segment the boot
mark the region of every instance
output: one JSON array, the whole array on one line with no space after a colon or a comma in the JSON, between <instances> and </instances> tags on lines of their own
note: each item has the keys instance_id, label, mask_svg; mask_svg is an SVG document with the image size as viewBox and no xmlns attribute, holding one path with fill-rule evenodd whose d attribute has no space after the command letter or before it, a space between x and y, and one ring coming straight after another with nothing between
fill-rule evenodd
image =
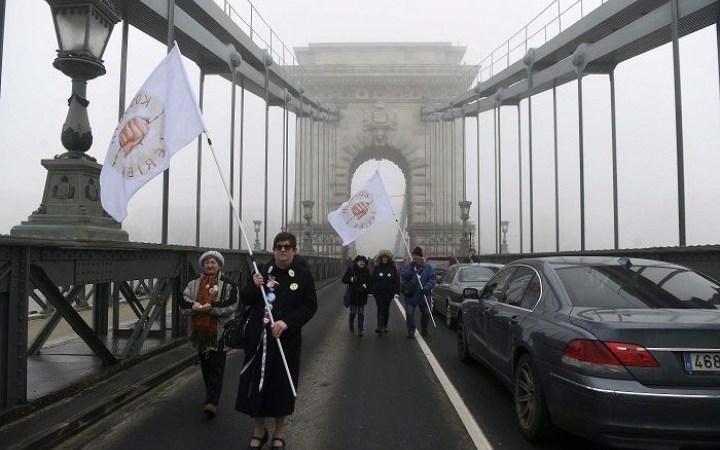
<instances>
[{"instance_id":1,"label":"boot","mask_svg":"<svg viewBox=\"0 0 720 450\"><path fill-rule=\"evenodd\" d=\"M375 333L379 334L382 333L383 316L379 315L378 314L377 321L377 326L375 330Z\"/></svg>"},{"instance_id":2,"label":"boot","mask_svg":"<svg viewBox=\"0 0 720 450\"><path fill-rule=\"evenodd\" d=\"M356 314L355 313L351 313L349 316L349 330L354 333L355 331L354 323Z\"/></svg>"}]
</instances>

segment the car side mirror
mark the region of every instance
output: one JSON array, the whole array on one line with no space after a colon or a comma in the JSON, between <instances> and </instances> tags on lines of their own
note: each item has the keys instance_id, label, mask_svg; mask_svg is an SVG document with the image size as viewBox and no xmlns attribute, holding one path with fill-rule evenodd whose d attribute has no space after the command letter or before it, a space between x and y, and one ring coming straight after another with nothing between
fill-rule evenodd
<instances>
[{"instance_id":1,"label":"car side mirror","mask_svg":"<svg viewBox=\"0 0 720 450\"><path fill-rule=\"evenodd\" d=\"M478 289L474 288L464 288L463 291L463 298L466 299L479 299L478 293L479 293Z\"/></svg>"}]
</instances>

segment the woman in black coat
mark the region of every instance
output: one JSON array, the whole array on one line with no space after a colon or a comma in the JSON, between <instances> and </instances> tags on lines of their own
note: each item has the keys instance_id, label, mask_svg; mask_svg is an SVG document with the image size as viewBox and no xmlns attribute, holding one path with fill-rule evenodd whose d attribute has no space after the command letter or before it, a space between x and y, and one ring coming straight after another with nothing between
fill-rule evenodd
<instances>
[{"instance_id":1,"label":"woman in black coat","mask_svg":"<svg viewBox=\"0 0 720 450\"><path fill-rule=\"evenodd\" d=\"M264 417L275 417L275 424L271 445L273 450L285 450L284 431L285 417L294 413L295 400L279 350L278 339L282 344L293 384L297 389L301 351L301 329L314 315L317 309L317 298L313 276L306 266L293 259L296 249L296 237L290 233L281 232L274 239L274 260L263 266L260 274L254 274L252 284L243 290L243 300L253 308L246 331L253 341L246 352L240 379L236 409L252 417L254 421L254 435L247 449L258 449L267 442L269 436ZM271 323L260 288L264 286L274 321Z\"/></svg>"},{"instance_id":2,"label":"woman in black coat","mask_svg":"<svg viewBox=\"0 0 720 450\"><path fill-rule=\"evenodd\" d=\"M351 294L349 324L350 332L355 332L354 322L357 314L358 320L358 336L362 337L364 334L364 309L367 302L368 293L372 292L371 274L367 266L368 261L366 257L362 255L358 255L354 260L353 267L348 269L342 278L342 282L347 284Z\"/></svg>"},{"instance_id":3,"label":"woman in black coat","mask_svg":"<svg viewBox=\"0 0 720 450\"><path fill-rule=\"evenodd\" d=\"M377 326L375 333L388 332L388 325L390 305L393 299L399 296L399 285L400 281L397 268L394 263L393 254L388 250L381 250L375 258L375 264L372 276L373 295L377 304Z\"/></svg>"}]
</instances>

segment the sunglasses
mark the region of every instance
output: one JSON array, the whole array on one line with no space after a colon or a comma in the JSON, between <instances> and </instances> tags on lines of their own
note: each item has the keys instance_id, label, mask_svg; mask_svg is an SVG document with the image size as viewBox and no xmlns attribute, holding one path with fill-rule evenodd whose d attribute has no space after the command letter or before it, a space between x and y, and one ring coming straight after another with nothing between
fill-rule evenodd
<instances>
[{"instance_id":1,"label":"sunglasses","mask_svg":"<svg viewBox=\"0 0 720 450\"><path fill-rule=\"evenodd\" d=\"M289 244L279 244L277 245L273 246L274 250L283 251L281 250L288 251L289 251L293 249L293 246Z\"/></svg>"}]
</instances>

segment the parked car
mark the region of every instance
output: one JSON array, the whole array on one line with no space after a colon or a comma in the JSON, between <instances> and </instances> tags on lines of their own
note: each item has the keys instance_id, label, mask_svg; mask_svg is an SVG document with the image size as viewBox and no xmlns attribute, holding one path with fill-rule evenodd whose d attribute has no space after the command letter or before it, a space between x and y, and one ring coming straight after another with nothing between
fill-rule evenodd
<instances>
[{"instance_id":1,"label":"parked car","mask_svg":"<svg viewBox=\"0 0 720 450\"><path fill-rule=\"evenodd\" d=\"M458 319L458 350L461 361L479 360L513 391L517 423L521 432L529 440L547 440L555 426L602 444L628 448L720 447L720 334L720 283L686 267L659 261L611 257L558 257L515 260L499 272L481 290L466 288Z\"/></svg>"},{"instance_id":2,"label":"parked car","mask_svg":"<svg viewBox=\"0 0 720 450\"><path fill-rule=\"evenodd\" d=\"M444 315L446 324L451 328L455 327L457 312L463 300L463 290L468 287L473 287L479 289L504 266L500 264L484 263L477 263L475 264L457 264L450 266L448 270L439 278L437 283L432 290L432 301L433 310L437 311Z\"/></svg>"}]
</instances>

